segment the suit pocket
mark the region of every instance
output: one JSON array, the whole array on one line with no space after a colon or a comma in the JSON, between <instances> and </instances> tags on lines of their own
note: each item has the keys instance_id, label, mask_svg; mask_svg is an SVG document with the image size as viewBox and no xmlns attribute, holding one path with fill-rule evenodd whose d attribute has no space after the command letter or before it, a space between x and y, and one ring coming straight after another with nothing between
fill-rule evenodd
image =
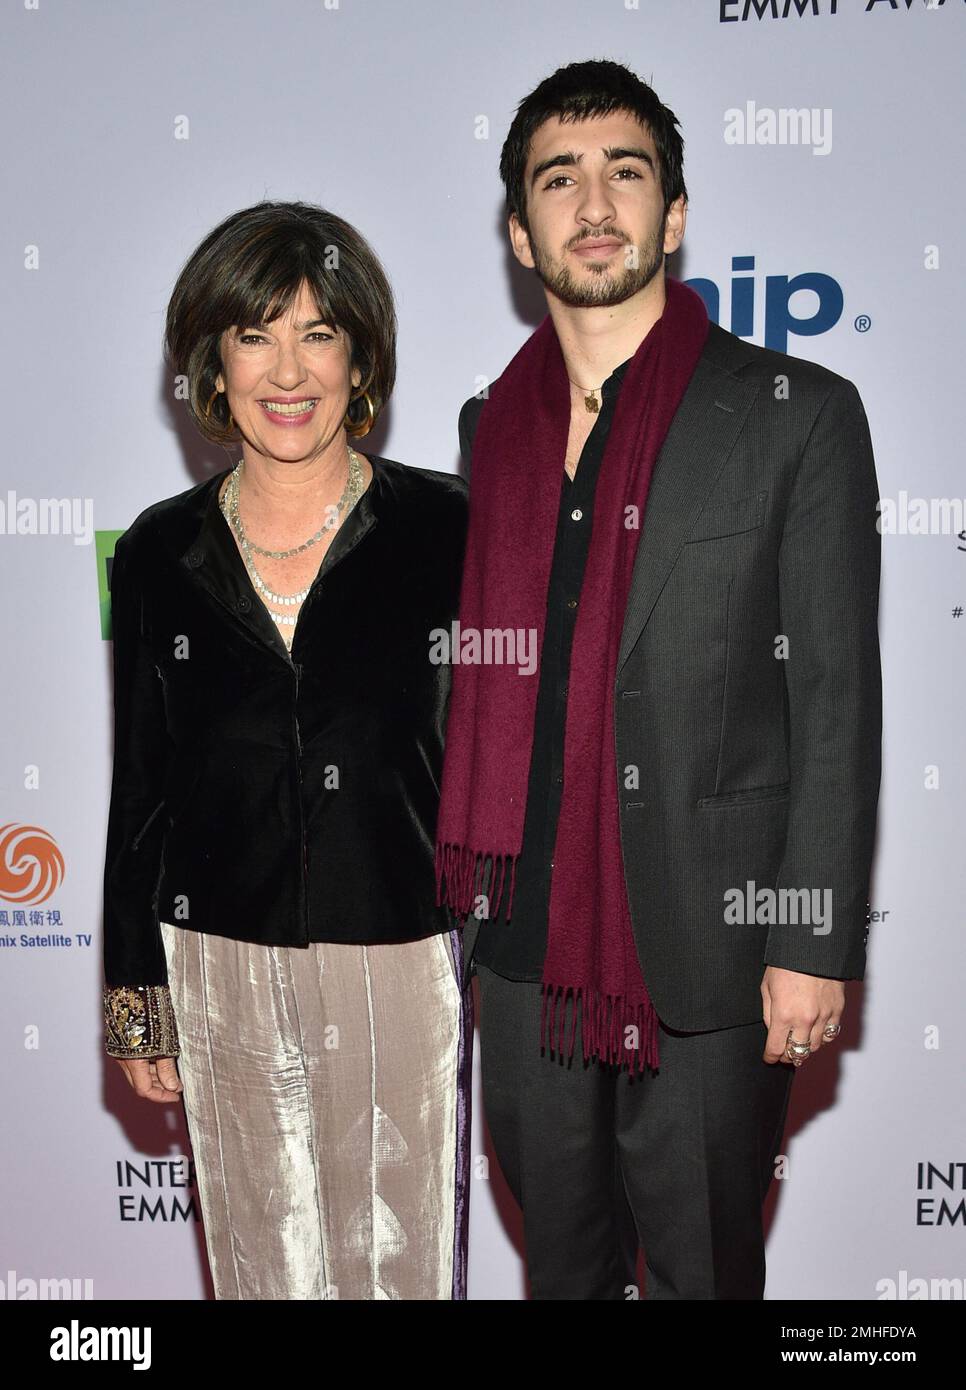
<instances>
[{"instance_id":1,"label":"suit pocket","mask_svg":"<svg viewBox=\"0 0 966 1390\"><path fill-rule=\"evenodd\" d=\"M790 792L790 783L786 782L759 787L720 793L700 798L697 805L702 808L712 808L733 806L764 802L786 800Z\"/></svg>"},{"instance_id":2,"label":"suit pocket","mask_svg":"<svg viewBox=\"0 0 966 1390\"><path fill-rule=\"evenodd\" d=\"M754 529L762 525L765 515L765 507L768 491L761 491L727 502L714 504L701 513L687 537L685 544L737 534Z\"/></svg>"}]
</instances>

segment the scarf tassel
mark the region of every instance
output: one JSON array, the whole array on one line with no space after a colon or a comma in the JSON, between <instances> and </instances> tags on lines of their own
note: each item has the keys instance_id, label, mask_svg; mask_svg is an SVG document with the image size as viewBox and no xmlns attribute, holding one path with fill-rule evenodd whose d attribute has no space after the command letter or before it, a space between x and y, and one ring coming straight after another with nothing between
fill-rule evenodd
<instances>
[{"instance_id":1,"label":"scarf tassel","mask_svg":"<svg viewBox=\"0 0 966 1390\"><path fill-rule=\"evenodd\" d=\"M659 1065L658 1042L658 1016L649 998L635 1004L620 995L606 995L580 987L544 984L541 1022L541 1049L545 1050L549 1033L551 1057L562 1052L568 999L572 1001L570 1036L566 1056L572 1058L575 1042L577 1018L580 1011L584 1061L595 1057L608 1064L628 1067L640 1072L646 1067L656 1070ZM630 1027L636 1028L637 1046L631 1049L625 1045L626 1030Z\"/></svg>"},{"instance_id":2,"label":"scarf tassel","mask_svg":"<svg viewBox=\"0 0 966 1390\"><path fill-rule=\"evenodd\" d=\"M478 898L486 895L481 892L487 863L491 868L490 879L492 898L487 904L488 910L481 915L483 920L497 916L502 898L509 878L506 919L510 920L515 882L517 855L476 850L454 842L436 845L435 860L437 905L447 904L461 916L476 912Z\"/></svg>"}]
</instances>

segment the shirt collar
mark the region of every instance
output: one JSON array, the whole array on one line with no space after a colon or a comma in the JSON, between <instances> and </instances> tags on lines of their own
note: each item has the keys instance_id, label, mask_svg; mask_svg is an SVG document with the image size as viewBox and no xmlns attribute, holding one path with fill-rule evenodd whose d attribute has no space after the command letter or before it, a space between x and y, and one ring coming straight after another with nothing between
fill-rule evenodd
<instances>
[{"instance_id":1,"label":"shirt collar","mask_svg":"<svg viewBox=\"0 0 966 1390\"><path fill-rule=\"evenodd\" d=\"M633 359L633 355L617 366L601 387L601 393L609 396L615 394L619 391L625 372Z\"/></svg>"}]
</instances>

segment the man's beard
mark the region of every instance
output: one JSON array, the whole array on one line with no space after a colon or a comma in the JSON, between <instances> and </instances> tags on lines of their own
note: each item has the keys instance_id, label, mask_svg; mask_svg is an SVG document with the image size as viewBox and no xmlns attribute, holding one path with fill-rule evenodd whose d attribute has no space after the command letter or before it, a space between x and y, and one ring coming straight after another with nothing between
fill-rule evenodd
<instances>
[{"instance_id":1,"label":"man's beard","mask_svg":"<svg viewBox=\"0 0 966 1390\"><path fill-rule=\"evenodd\" d=\"M530 234L530 245L536 273L545 287L571 307L603 307L622 303L650 283L664 264L663 246L666 223L666 213L656 234L640 246L637 267L623 266L616 272L606 265L595 266L593 262L587 262L593 278L579 284L565 263L555 265ZM595 238L585 237L577 245L585 245ZM617 235L605 230L601 237Z\"/></svg>"}]
</instances>

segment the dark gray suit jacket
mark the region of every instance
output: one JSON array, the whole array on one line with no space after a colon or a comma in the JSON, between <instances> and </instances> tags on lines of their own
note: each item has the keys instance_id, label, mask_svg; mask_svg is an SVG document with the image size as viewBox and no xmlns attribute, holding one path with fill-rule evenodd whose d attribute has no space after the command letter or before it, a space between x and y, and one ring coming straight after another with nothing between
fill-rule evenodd
<instances>
[{"instance_id":1,"label":"dark gray suit jacket","mask_svg":"<svg viewBox=\"0 0 966 1390\"><path fill-rule=\"evenodd\" d=\"M877 625L880 548L877 515L878 488L867 419L853 383L816 364L749 344L715 325L655 465L624 623L615 687L615 726L623 860L634 933L645 979L659 1016L673 1028L698 1031L750 1023L761 1018L761 980L766 964L826 977L862 979L865 967L870 881L880 776L881 680ZM459 412L460 448L468 471L475 428L486 402L473 396ZM463 931L467 979L480 923L470 916Z\"/></svg>"}]
</instances>

